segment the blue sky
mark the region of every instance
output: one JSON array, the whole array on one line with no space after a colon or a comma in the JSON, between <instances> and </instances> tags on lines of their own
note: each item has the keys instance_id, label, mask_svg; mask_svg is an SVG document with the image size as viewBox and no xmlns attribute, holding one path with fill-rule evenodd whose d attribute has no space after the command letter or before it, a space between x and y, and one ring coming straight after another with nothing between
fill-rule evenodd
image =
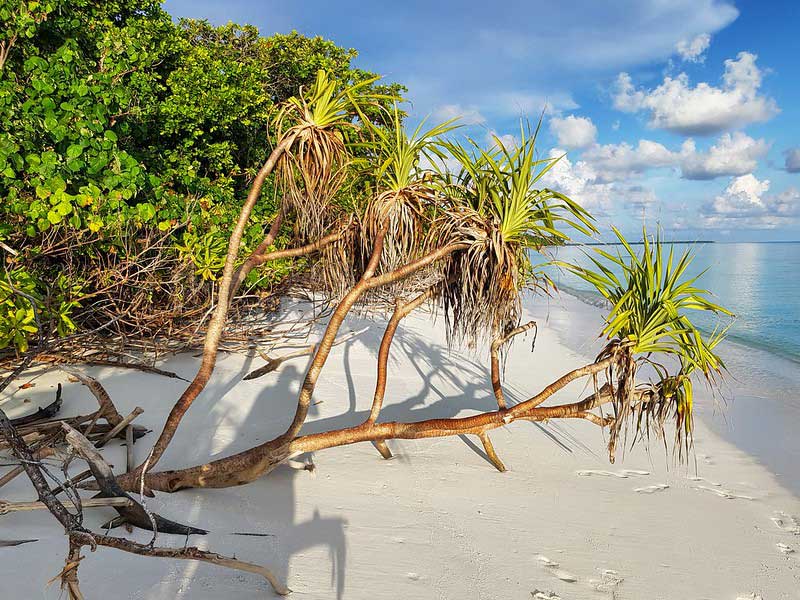
<instances>
[{"instance_id":1,"label":"blue sky","mask_svg":"<svg viewBox=\"0 0 800 600\"><path fill-rule=\"evenodd\" d=\"M660 223L670 237L728 240L800 240L800 79L798 66L800 13L795 2L695 0L661 0L533 2L419 1L392 2L296 0L167 0L164 8L177 17L205 18L218 25L230 21L257 25L263 34L296 30L308 35L321 35L360 52L357 65L408 85L412 119L462 116L466 133L479 140L515 135L521 115L536 119L543 109L547 111L540 146L543 155L566 155L549 174L547 184L564 191L593 211L603 226L613 222L630 234L638 230L643 220Z\"/></svg>"}]
</instances>

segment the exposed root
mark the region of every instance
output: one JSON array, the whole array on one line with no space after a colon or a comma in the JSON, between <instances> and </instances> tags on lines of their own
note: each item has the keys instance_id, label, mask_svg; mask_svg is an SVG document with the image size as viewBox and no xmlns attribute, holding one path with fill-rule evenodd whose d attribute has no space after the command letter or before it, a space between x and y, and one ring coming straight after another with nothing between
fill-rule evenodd
<instances>
[{"instance_id":1,"label":"exposed root","mask_svg":"<svg viewBox=\"0 0 800 600\"><path fill-rule=\"evenodd\" d=\"M392 453L385 441L386 440L376 440L372 442L372 443L384 459L388 460L393 457Z\"/></svg>"},{"instance_id":2,"label":"exposed root","mask_svg":"<svg viewBox=\"0 0 800 600\"><path fill-rule=\"evenodd\" d=\"M478 436L482 443L487 456L491 462L499 472L505 472L506 468L502 461L499 458L487 433L480 433Z\"/></svg>"}]
</instances>

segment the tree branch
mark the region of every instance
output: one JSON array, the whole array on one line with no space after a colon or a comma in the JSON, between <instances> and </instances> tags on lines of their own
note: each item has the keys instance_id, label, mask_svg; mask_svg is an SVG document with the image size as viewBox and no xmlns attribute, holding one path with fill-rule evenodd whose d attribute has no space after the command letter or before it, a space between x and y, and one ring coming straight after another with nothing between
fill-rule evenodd
<instances>
[{"instance_id":1,"label":"tree branch","mask_svg":"<svg viewBox=\"0 0 800 600\"><path fill-rule=\"evenodd\" d=\"M514 329L507 334L496 338L492 342L490 351L491 367L491 380L494 393L499 409L506 409L506 404L500 374L500 368L499 351L509 340L515 336L525 332L536 326L536 321L531 321Z\"/></svg>"}]
</instances>

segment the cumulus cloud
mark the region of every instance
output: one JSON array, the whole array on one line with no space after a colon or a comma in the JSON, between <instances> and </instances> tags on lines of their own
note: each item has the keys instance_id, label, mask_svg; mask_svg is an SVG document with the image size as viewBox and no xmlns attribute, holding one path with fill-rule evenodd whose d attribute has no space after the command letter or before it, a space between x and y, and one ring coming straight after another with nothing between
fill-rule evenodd
<instances>
[{"instance_id":1,"label":"cumulus cloud","mask_svg":"<svg viewBox=\"0 0 800 600\"><path fill-rule=\"evenodd\" d=\"M459 104L445 104L437 108L434 112L435 121L446 121L452 119L458 118L460 124L467 125L478 125L486 123L486 119L481 113L476 106L463 106Z\"/></svg>"},{"instance_id":2,"label":"cumulus cloud","mask_svg":"<svg viewBox=\"0 0 800 600\"><path fill-rule=\"evenodd\" d=\"M679 156L659 143L648 140L640 140L637 146L632 146L625 142L619 144L595 145L585 151L582 155L582 159L593 166L600 174L600 178L607 181L623 179L650 169L674 166L677 162Z\"/></svg>"},{"instance_id":3,"label":"cumulus cloud","mask_svg":"<svg viewBox=\"0 0 800 600\"><path fill-rule=\"evenodd\" d=\"M760 180L752 174L746 174L732 179L723 192L715 197L713 201L703 206L701 210L701 220L703 227L729 229L735 228L770 229L788 225L800 214L800 192L795 188L790 188L778 194L768 195L770 180Z\"/></svg>"},{"instance_id":4,"label":"cumulus cloud","mask_svg":"<svg viewBox=\"0 0 800 600\"><path fill-rule=\"evenodd\" d=\"M760 209L764 207L761 196L770 189L770 180L759 180L752 174L736 177L731 181L722 194L717 196L711 205L715 213L726 214L747 213L755 209Z\"/></svg>"},{"instance_id":5,"label":"cumulus cloud","mask_svg":"<svg viewBox=\"0 0 800 600\"><path fill-rule=\"evenodd\" d=\"M686 135L707 135L757 122L763 122L777 114L779 110L774 100L759 93L763 74L756 64L757 55L742 51L735 59L727 59L721 85L715 86L702 81L692 88L687 73L682 73L674 77L667 76L658 87L648 90L636 87L628 73L620 73L616 81L613 102L616 109L626 112L647 112L650 116L649 126Z\"/></svg>"},{"instance_id":6,"label":"cumulus cloud","mask_svg":"<svg viewBox=\"0 0 800 600\"><path fill-rule=\"evenodd\" d=\"M702 63L705 59L705 53L710 44L711 36L707 33L703 33L690 39L682 39L676 45L676 50L679 56L685 61L689 62Z\"/></svg>"},{"instance_id":7,"label":"cumulus cloud","mask_svg":"<svg viewBox=\"0 0 800 600\"><path fill-rule=\"evenodd\" d=\"M765 156L769 149L769 144L763 139L753 139L740 131L733 134L725 134L706 152L696 152L694 142L690 139L682 146L681 166L682 176L686 179L705 180L727 175L743 175L751 172L756 169L759 159Z\"/></svg>"},{"instance_id":8,"label":"cumulus cloud","mask_svg":"<svg viewBox=\"0 0 800 600\"><path fill-rule=\"evenodd\" d=\"M785 170L791 173L796 173L800 172L800 147L796 148L792 148L785 151Z\"/></svg>"},{"instance_id":9,"label":"cumulus cloud","mask_svg":"<svg viewBox=\"0 0 800 600\"><path fill-rule=\"evenodd\" d=\"M622 207L638 214L646 212L659 203L654 191L642 185L632 185L617 181L608 181L599 176L598 171L589 163L583 160L572 162L564 153L562 149L554 148L549 153L549 157L562 157L540 180L543 186L563 193L597 215L608 215L618 207Z\"/></svg>"},{"instance_id":10,"label":"cumulus cloud","mask_svg":"<svg viewBox=\"0 0 800 600\"><path fill-rule=\"evenodd\" d=\"M593 166L604 180L621 180L653 169L666 168L679 169L683 179L706 180L724 176L744 175L755 170L759 159L765 156L769 149L769 144L763 139L754 139L741 132L730 134L724 134L706 151L699 151L693 139L686 140L678 150L671 150L659 143L649 140L640 140L635 147L627 143L600 145L594 144L583 153L582 158Z\"/></svg>"},{"instance_id":11,"label":"cumulus cloud","mask_svg":"<svg viewBox=\"0 0 800 600\"><path fill-rule=\"evenodd\" d=\"M584 161L571 162L563 149L555 148L548 153L550 157L561 157L540 180L541 185L562 193L589 209L602 213L606 212L611 206L612 184L598 181L597 173L591 165Z\"/></svg>"},{"instance_id":12,"label":"cumulus cloud","mask_svg":"<svg viewBox=\"0 0 800 600\"><path fill-rule=\"evenodd\" d=\"M486 133L485 141L490 148L497 146L498 139L501 145L508 150L513 150L519 146L519 139L511 134L501 134L494 130L491 130Z\"/></svg>"},{"instance_id":13,"label":"cumulus cloud","mask_svg":"<svg viewBox=\"0 0 800 600\"><path fill-rule=\"evenodd\" d=\"M556 137L558 144L569 149L584 148L594 143L597 135L597 128L589 118L585 117L577 117L572 115L563 118L559 117L554 117L550 122L550 130Z\"/></svg>"}]
</instances>

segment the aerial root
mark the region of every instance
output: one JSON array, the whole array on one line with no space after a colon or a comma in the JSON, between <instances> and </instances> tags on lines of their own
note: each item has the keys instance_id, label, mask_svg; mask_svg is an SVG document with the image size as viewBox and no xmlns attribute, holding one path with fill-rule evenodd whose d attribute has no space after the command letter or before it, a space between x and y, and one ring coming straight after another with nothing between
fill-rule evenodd
<instances>
[{"instance_id":1,"label":"aerial root","mask_svg":"<svg viewBox=\"0 0 800 600\"><path fill-rule=\"evenodd\" d=\"M505 466L498 456L490 439L486 432L478 434L488 458L499 472L504 472L507 470Z\"/></svg>"},{"instance_id":2,"label":"aerial root","mask_svg":"<svg viewBox=\"0 0 800 600\"><path fill-rule=\"evenodd\" d=\"M387 460L392 459L393 455L387 445L385 440L377 440L372 442L373 446L376 448L383 458Z\"/></svg>"}]
</instances>

